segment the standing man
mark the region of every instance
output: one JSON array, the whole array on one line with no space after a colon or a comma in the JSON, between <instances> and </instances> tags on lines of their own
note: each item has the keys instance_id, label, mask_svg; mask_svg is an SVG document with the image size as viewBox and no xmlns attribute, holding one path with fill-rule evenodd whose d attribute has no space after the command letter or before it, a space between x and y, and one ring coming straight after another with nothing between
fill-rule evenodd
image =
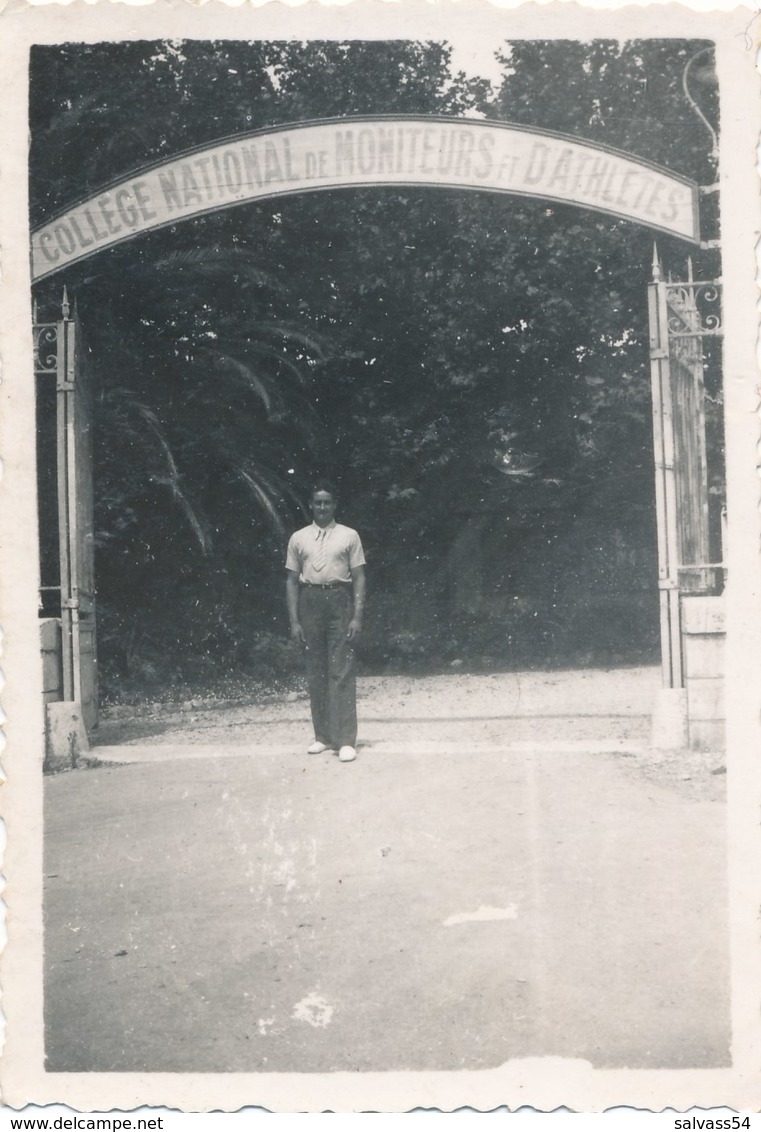
<instances>
[{"instance_id":1,"label":"standing man","mask_svg":"<svg viewBox=\"0 0 761 1132\"><path fill-rule=\"evenodd\" d=\"M308 754L318 754L328 750L337 750L341 762L350 762L356 758L357 715L354 645L361 631L365 596L365 561L361 541L356 531L334 522L338 499L336 488L329 481L321 480L313 486L310 502L313 523L293 534L288 544L286 593L292 638L304 645L315 742L308 747Z\"/></svg>"}]
</instances>

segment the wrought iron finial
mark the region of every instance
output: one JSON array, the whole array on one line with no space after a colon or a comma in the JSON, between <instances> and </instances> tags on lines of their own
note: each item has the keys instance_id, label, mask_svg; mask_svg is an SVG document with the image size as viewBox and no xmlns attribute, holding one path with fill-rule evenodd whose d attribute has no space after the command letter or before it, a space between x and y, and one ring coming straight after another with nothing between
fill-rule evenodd
<instances>
[{"instance_id":1,"label":"wrought iron finial","mask_svg":"<svg viewBox=\"0 0 761 1132\"><path fill-rule=\"evenodd\" d=\"M694 281L693 268L693 263L691 255L687 260L687 269L688 281L690 284Z\"/></svg>"},{"instance_id":2,"label":"wrought iron finial","mask_svg":"<svg viewBox=\"0 0 761 1132\"><path fill-rule=\"evenodd\" d=\"M657 244L654 242L653 249L652 272L652 278L653 282L659 282L662 278L662 270L658 252Z\"/></svg>"},{"instance_id":3,"label":"wrought iron finial","mask_svg":"<svg viewBox=\"0 0 761 1132\"><path fill-rule=\"evenodd\" d=\"M62 300L62 318L65 320L69 319L70 313L70 307L67 289L64 284Z\"/></svg>"}]
</instances>

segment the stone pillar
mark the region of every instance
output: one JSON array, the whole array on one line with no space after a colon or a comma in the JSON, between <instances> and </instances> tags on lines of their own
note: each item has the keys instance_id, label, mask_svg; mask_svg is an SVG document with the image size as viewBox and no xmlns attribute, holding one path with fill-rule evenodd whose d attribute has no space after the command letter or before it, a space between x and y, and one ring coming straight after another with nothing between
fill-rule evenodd
<instances>
[{"instance_id":1,"label":"stone pillar","mask_svg":"<svg viewBox=\"0 0 761 1132\"><path fill-rule=\"evenodd\" d=\"M43 702L47 704L62 699L63 689L61 647L61 624L58 618L45 618L40 621L40 633L42 660L43 682Z\"/></svg>"},{"instance_id":2,"label":"stone pillar","mask_svg":"<svg viewBox=\"0 0 761 1132\"><path fill-rule=\"evenodd\" d=\"M724 670L725 636L725 605L723 596L693 596L683 595L681 605L681 623L690 748L698 750L722 751L725 747Z\"/></svg>"}]
</instances>

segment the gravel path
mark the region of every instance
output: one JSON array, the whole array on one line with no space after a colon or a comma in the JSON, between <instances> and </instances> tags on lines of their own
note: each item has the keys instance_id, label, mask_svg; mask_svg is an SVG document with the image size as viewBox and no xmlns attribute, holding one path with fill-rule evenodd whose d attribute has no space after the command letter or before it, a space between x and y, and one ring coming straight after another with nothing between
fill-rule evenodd
<instances>
[{"instance_id":1,"label":"gravel path","mask_svg":"<svg viewBox=\"0 0 761 1132\"><path fill-rule=\"evenodd\" d=\"M453 673L433 676L388 675L363 677L358 681L359 749L364 758L400 751L435 754L458 749L552 750L560 754L587 752L625 762L627 769L693 798L722 800L725 782L723 754L711 752L661 752L650 747L651 711L661 676L658 667L610 669L531 671L490 674ZM114 706L104 711L93 757L102 762L148 762L241 753L241 748L300 753L312 736L307 692L300 690L253 700L222 701L209 697L180 702Z\"/></svg>"}]
</instances>

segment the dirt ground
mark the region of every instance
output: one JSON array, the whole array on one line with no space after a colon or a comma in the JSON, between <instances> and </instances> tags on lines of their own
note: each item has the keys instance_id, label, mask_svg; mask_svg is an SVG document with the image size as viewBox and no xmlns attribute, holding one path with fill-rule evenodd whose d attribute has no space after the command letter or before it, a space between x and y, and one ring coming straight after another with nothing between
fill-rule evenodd
<instances>
[{"instance_id":1,"label":"dirt ground","mask_svg":"<svg viewBox=\"0 0 761 1132\"><path fill-rule=\"evenodd\" d=\"M730 1043L723 772L721 755L657 753L648 748L651 705L659 674L649 668L614 671L364 678L360 685L361 743L357 762L343 765L332 755L308 756L308 703L299 692L263 703L115 709L108 713L92 765L50 777L46 782L45 921L47 1067L53 1071L211 1072L484 1069L514 1058L551 1055L589 1060L596 1067L682 1068L727 1065Z\"/></svg>"},{"instance_id":2,"label":"dirt ground","mask_svg":"<svg viewBox=\"0 0 761 1132\"><path fill-rule=\"evenodd\" d=\"M470 748L498 745L592 744L598 752L626 762L626 766L689 797L720 801L724 797L724 756L722 752L658 751L650 743L652 709L660 678L659 668L644 667L603 670L547 670L490 674L458 673L433 676L370 676L358 680L359 750L381 752L401 744L413 749L465 744ZM307 692L302 689L249 701L198 697L184 702L113 706L103 711L94 758L128 762L171 757L170 746L187 756L197 747L276 746L299 751L312 740Z\"/></svg>"}]
</instances>

